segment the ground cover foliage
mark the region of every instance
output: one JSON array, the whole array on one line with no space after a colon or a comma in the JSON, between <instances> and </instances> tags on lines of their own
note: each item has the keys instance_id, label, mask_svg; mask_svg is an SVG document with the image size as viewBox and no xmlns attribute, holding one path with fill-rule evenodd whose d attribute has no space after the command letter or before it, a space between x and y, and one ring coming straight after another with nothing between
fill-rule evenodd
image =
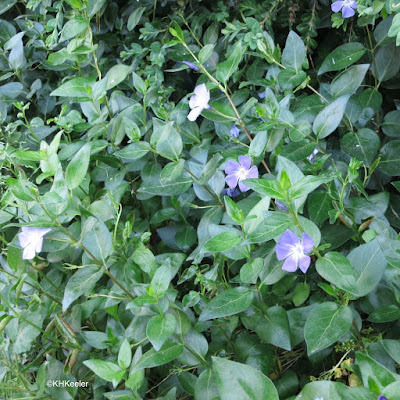
<instances>
[{"instance_id":1,"label":"ground cover foliage","mask_svg":"<svg viewBox=\"0 0 400 400\"><path fill-rule=\"evenodd\" d=\"M400 2L362 0L345 2L268 0L221 1L1 0L0 5L0 126L1 199L0 222L0 394L2 398L71 399L186 399L399 400L400 320L400 104L399 97L400 39ZM51 386L52 381L89 382L88 387Z\"/></svg>"}]
</instances>

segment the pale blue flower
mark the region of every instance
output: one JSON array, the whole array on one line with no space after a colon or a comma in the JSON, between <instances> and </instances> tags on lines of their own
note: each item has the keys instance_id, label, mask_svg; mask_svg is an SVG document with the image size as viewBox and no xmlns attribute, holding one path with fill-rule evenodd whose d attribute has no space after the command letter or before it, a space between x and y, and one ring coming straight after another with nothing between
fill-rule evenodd
<instances>
[{"instance_id":1,"label":"pale blue flower","mask_svg":"<svg viewBox=\"0 0 400 400\"><path fill-rule=\"evenodd\" d=\"M288 210L288 209L284 204L279 202L280 201L275 200L275 205L282 211L287 212Z\"/></svg>"},{"instance_id":2,"label":"pale blue flower","mask_svg":"<svg viewBox=\"0 0 400 400\"><path fill-rule=\"evenodd\" d=\"M226 195L232 198L235 197L237 197L240 193L240 192L236 187L232 189L231 188L227 188L223 189L222 194L222 195Z\"/></svg>"},{"instance_id":3,"label":"pale blue flower","mask_svg":"<svg viewBox=\"0 0 400 400\"><path fill-rule=\"evenodd\" d=\"M385 396L381 395L380 395L377 400L388 400Z\"/></svg>"},{"instance_id":4,"label":"pale blue flower","mask_svg":"<svg viewBox=\"0 0 400 400\"><path fill-rule=\"evenodd\" d=\"M190 68L195 71L198 71L199 69L199 67L193 63L188 61L183 61L183 64L187 65Z\"/></svg>"},{"instance_id":5,"label":"pale blue flower","mask_svg":"<svg viewBox=\"0 0 400 400\"><path fill-rule=\"evenodd\" d=\"M41 252L43 243L43 236L52 230L49 228L22 227L22 231L18 235L20 245L23 249L23 254L22 258L26 260L30 260L34 258L36 254Z\"/></svg>"},{"instance_id":6,"label":"pale blue flower","mask_svg":"<svg viewBox=\"0 0 400 400\"><path fill-rule=\"evenodd\" d=\"M231 125L230 128L230 141L233 138L238 138L240 131L235 125Z\"/></svg>"},{"instance_id":7,"label":"pale blue flower","mask_svg":"<svg viewBox=\"0 0 400 400\"><path fill-rule=\"evenodd\" d=\"M187 117L191 121L195 121L199 116L204 109L209 109L211 108L208 103L210 99L210 92L211 91L207 90L205 83L199 85L194 89L194 93L190 99L189 106L191 110Z\"/></svg>"},{"instance_id":8,"label":"pale blue flower","mask_svg":"<svg viewBox=\"0 0 400 400\"><path fill-rule=\"evenodd\" d=\"M345 0L343 1L338 1L334 2L331 6L332 11L335 13L339 12L341 9L343 18L349 18L355 15L355 13L354 9L357 9L357 5L356 1L352 0Z\"/></svg>"},{"instance_id":9,"label":"pale blue flower","mask_svg":"<svg viewBox=\"0 0 400 400\"><path fill-rule=\"evenodd\" d=\"M322 397L317 397L313 400L324 400L324 398Z\"/></svg>"},{"instance_id":10,"label":"pale blue flower","mask_svg":"<svg viewBox=\"0 0 400 400\"><path fill-rule=\"evenodd\" d=\"M228 161L225 168L225 172L227 175L225 179L228 186L233 190L239 183L239 189L243 192L249 191L247 190L251 189L240 181L247 179L256 179L259 175L257 166L251 166L252 158L248 156L238 156L238 162L231 160Z\"/></svg>"},{"instance_id":11,"label":"pale blue flower","mask_svg":"<svg viewBox=\"0 0 400 400\"><path fill-rule=\"evenodd\" d=\"M291 272L295 272L299 266L299 268L304 274L308 270L311 261L310 256L304 254L311 252L314 246L314 242L312 238L305 233L303 233L301 242L297 235L288 229L281 236L276 246L276 253L278 260L285 260L281 269Z\"/></svg>"}]
</instances>

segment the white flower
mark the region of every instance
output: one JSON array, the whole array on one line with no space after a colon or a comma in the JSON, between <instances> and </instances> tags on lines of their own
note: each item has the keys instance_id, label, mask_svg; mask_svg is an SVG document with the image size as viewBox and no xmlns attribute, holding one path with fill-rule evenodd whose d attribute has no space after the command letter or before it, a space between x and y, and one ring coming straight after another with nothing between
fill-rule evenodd
<instances>
[{"instance_id":1,"label":"white flower","mask_svg":"<svg viewBox=\"0 0 400 400\"><path fill-rule=\"evenodd\" d=\"M212 108L208 104L210 97L210 92L204 83L197 86L194 90L194 95L190 98L189 105L191 110L187 117L191 121L195 121L204 109Z\"/></svg>"},{"instance_id":2,"label":"white flower","mask_svg":"<svg viewBox=\"0 0 400 400\"><path fill-rule=\"evenodd\" d=\"M43 236L52 230L49 228L40 228L26 227L22 227L22 231L18 235L20 245L23 249L23 256L22 258L26 260L30 260L34 258L37 253L41 252L43 243Z\"/></svg>"}]
</instances>

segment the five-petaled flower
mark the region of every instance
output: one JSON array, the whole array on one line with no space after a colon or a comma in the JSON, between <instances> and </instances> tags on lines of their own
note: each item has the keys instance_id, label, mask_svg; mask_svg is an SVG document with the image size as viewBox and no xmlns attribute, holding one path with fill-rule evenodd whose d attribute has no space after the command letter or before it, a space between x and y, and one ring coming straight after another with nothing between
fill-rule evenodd
<instances>
[{"instance_id":1,"label":"five-petaled flower","mask_svg":"<svg viewBox=\"0 0 400 400\"><path fill-rule=\"evenodd\" d=\"M199 69L199 67L193 63L188 61L183 61L182 63L184 64L190 68L195 71L198 71Z\"/></svg>"},{"instance_id":2,"label":"five-petaled flower","mask_svg":"<svg viewBox=\"0 0 400 400\"><path fill-rule=\"evenodd\" d=\"M195 121L204 109L209 109L211 108L208 103L210 99L210 92L204 83L197 86L194 90L194 95L190 98L189 105L191 110L187 117L191 121Z\"/></svg>"},{"instance_id":3,"label":"five-petaled flower","mask_svg":"<svg viewBox=\"0 0 400 400\"><path fill-rule=\"evenodd\" d=\"M22 231L18 235L20 245L23 249L23 254L22 258L26 260L30 260L34 258L37 253L41 252L43 243L43 236L52 230L49 228L22 227Z\"/></svg>"},{"instance_id":4,"label":"five-petaled flower","mask_svg":"<svg viewBox=\"0 0 400 400\"><path fill-rule=\"evenodd\" d=\"M355 11L353 10L357 9L357 5L356 1L352 0L344 0L342 1L338 1L334 2L331 6L332 11L335 13L339 12L341 9L343 18L349 18L355 15Z\"/></svg>"},{"instance_id":5,"label":"five-petaled flower","mask_svg":"<svg viewBox=\"0 0 400 400\"><path fill-rule=\"evenodd\" d=\"M259 175L257 166L251 166L252 161L251 157L247 156L238 156L238 162L231 160L228 161L225 168L225 172L227 175L225 179L228 186L233 190L239 183L239 189L243 192L247 192L250 188L246 185L241 182L242 180L249 179L258 178Z\"/></svg>"},{"instance_id":6,"label":"five-petaled flower","mask_svg":"<svg viewBox=\"0 0 400 400\"><path fill-rule=\"evenodd\" d=\"M230 140L231 142L232 138L238 138L240 132L239 130L236 126L232 124L230 127Z\"/></svg>"},{"instance_id":7,"label":"five-petaled flower","mask_svg":"<svg viewBox=\"0 0 400 400\"><path fill-rule=\"evenodd\" d=\"M314 246L314 240L304 232L302 236L302 240L301 242L297 235L288 229L281 236L276 246L276 252L278 260L285 260L281 269L291 272L295 272L299 266L299 268L304 274L308 270L311 261L310 256L304 254L311 252Z\"/></svg>"},{"instance_id":8,"label":"five-petaled flower","mask_svg":"<svg viewBox=\"0 0 400 400\"><path fill-rule=\"evenodd\" d=\"M235 197L237 197L240 193L240 192L236 187L232 189L231 188L227 188L223 189L222 194L222 195L226 195L232 198Z\"/></svg>"}]
</instances>

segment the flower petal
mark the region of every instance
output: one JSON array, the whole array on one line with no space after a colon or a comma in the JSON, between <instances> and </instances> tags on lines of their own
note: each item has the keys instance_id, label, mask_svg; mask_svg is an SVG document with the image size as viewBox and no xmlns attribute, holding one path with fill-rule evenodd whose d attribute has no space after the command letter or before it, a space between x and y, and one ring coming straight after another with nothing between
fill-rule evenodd
<instances>
[{"instance_id":1,"label":"flower petal","mask_svg":"<svg viewBox=\"0 0 400 400\"><path fill-rule=\"evenodd\" d=\"M196 107L200 106L201 101L197 95L192 95L189 101L189 105L190 109L192 109Z\"/></svg>"},{"instance_id":2,"label":"flower petal","mask_svg":"<svg viewBox=\"0 0 400 400\"><path fill-rule=\"evenodd\" d=\"M257 179L259 176L258 170L257 166L253 165L249 170L246 175L247 179Z\"/></svg>"},{"instance_id":3,"label":"flower petal","mask_svg":"<svg viewBox=\"0 0 400 400\"><path fill-rule=\"evenodd\" d=\"M246 192L251 189L249 188L251 187L249 187L243 183L241 183L243 182L239 180L239 188L241 191L242 192Z\"/></svg>"},{"instance_id":4,"label":"flower petal","mask_svg":"<svg viewBox=\"0 0 400 400\"><path fill-rule=\"evenodd\" d=\"M346 3L343 1L338 1L334 2L331 6L331 10L335 13L339 12L344 5Z\"/></svg>"},{"instance_id":5,"label":"flower petal","mask_svg":"<svg viewBox=\"0 0 400 400\"><path fill-rule=\"evenodd\" d=\"M304 273L306 273L310 265L311 259L310 257L306 255L303 255L298 258L298 263L300 270Z\"/></svg>"},{"instance_id":6,"label":"flower petal","mask_svg":"<svg viewBox=\"0 0 400 400\"><path fill-rule=\"evenodd\" d=\"M198 118L201 113L203 109L200 107L194 107L191 112L187 115L188 120L193 122L194 121Z\"/></svg>"},{"instance_id":7,"label":"flower petal","mask_svg":"<svg viewBox=\"0 0 400 400\"><path fill-rule=\"evenodd\" d=\"M198 96L198 101L201 102L203 108L207 104L210 99L210 93L207 89L205 84L204 83L195 87L194 92L194 94Z\"/></svg>"},{"instance_id":8,"label":"flower petal","mask_svg":"<svg viewBox=\"0 0 400 400\"><path fill-rule=\"evenodd\" d=\"M36 253L40 253L42 250L43 241L43 237L40 238L39 237L35 243L35 251Z\"/></svg>"},{"instance_id":9,"label":"flower petal","mask_svg":"<svg viewBox=\"0 0 400 400\"><path fill-rule=\"evenodd\" d=\"M294 272L297 270L297 266L298 262L297 257L294 255L287 258L286 259L282 266L282 269L287 271L290 272Z\"/></svg>"},{"instance_id":10,"label":"flower petal","mask_svg":"<svg viewBox=\"0 0 400 400\"><path fill-rule=\"evenodd\" d=\"M285 245L281 245L277 244L276 247L276 251L277 259L281 261L293 254L293 246Z\"/></svg>"},{"instance_id":11,"label":"flower petal","mask_svg":"<svg viewBox=\"0 0 400 400\"><path fill-rule=\"evenodd\" d=\"M232 189L236 187L238 182L238 178L236 174L234 173L229 175L228 174L225 178L225 181L230 188Z\"/></svg>"},{"instance_id":12,"label":"flower petal","mask_svg":"<svg viewBox=\"0 0 400 400\"><path fill-rule=\"evenodd\" d=\"M227 174L231 174L235 173L240 169L240 165L235 161L231 160L228 160L228 161L225 168L225 173Z\"/></svg>"},{"instance_id":13,"label":"flower petal","mask_svg":"<svg viewBox=\"0 0 400 400\"><path fill-rule=\"evenodd\" d=\"M197 67L194 63L187 61L183 61L183 64L187 65L190 68L196 71L200 70L199 69L199 67Z\"/></svg>"},{"instance_id":14,"label":"flower petal","mask_svg":"<svg viewBox=\"0 0 400 400\"><path fill-rule=\"evenodd\" d=\"M246 156L242 155L244 156L239 156L238 159L239 162L242 167L247 170L250 168L252 162L252 158L248 156Z\"/></svg>"},{"instance_id":15,"label":"flower petal","mask_svg":"<svg viewBox=\"0 0 400 400\"><path fill-rule=\"evenodd\" d=\"M24 248L29 245L29 244L31 241L31 237L27 231L22 230L22 232L18 233L18 237L19 243L22 248Z\"/></svg>"},{"instance_id":16,"label":"flower petal","mask_svg":"<svg viewBox=\"0 0 400 400\"><path fill-rule=\"evenodd\" d=\"M294 234L291 230L287 229L281 236L279 239L278 244L279 245L285 245L294 247L296 244L300 244L300 240L295 233Z\"/></svg>"},{"instance_id":17,"label":"flower petal","mask_svg":"<svg viewBox=\"0 0 400 400\"><path fill-rule=\"evenodd\" d=\"M23 251L22 258L25 260L30 260L34 258L36 254L35 249L35 245L34 243L30 243L29 245L25 247Z\"/></svg>"},{"instance_id":18,"label":"flower petal","mask_svg":"<svg viewBox=\"0 0 400 400\"><path fill-rule=\"evenodd\" d=\"M356 1L353 0L349 2L351 3L349 4L351 8L352 7L353 9L357 9L357 5Z\"/></svg>"},{"instance_id":19,"label":"flower petal","mask_svg":"<svg viewBox=\"0 0 400 400\"><path fill-rule=\"evenodd\" d=\"M349 18L355 15L355 11L351 7L346 5L347 6L344 6L342 10L342 14L343 18Z\"/></svg>"},{"instance_id":20,"label":"flower petal","mask_svg":"<svg viewBox=\"0 0 400 400\"><path fill-rule=\"evenodd\" d=\"M314 246L314 242L312 238L308 235L305 233L303 233L302 237L302 241L303 249L304 253L308 253L311 252Z\"/></svg>"}]
</instances>

